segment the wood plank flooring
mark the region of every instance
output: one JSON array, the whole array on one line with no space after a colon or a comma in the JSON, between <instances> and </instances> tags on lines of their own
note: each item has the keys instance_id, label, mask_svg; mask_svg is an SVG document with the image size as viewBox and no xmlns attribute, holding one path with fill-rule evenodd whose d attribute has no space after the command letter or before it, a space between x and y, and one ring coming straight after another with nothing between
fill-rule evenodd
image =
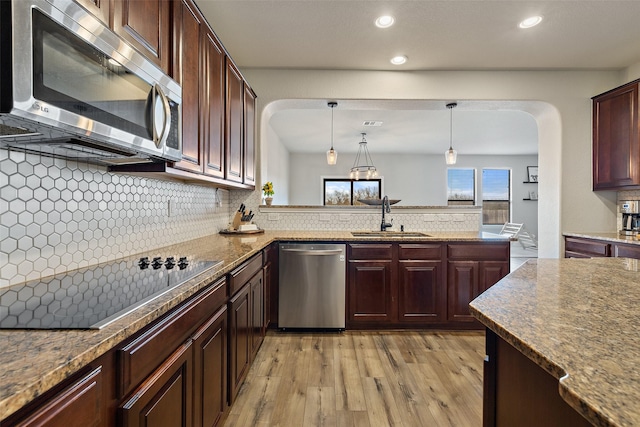
<instances>
[{"instance_id":1,"label":"wood plank flooring","mask_svg":"<svg viewBox=\"0 0 640 427\"><path fill-rule=\"evenodd\" d=\"M482 396L482 364L484 357L484 332L376 331L346 331L342 333L286 332L269 331L244 384L225 422L225 427L264 426L296 427L333 426L377 427L382 426L448 426L465 427L481 426Z\"/></svg>"}]
</instances>

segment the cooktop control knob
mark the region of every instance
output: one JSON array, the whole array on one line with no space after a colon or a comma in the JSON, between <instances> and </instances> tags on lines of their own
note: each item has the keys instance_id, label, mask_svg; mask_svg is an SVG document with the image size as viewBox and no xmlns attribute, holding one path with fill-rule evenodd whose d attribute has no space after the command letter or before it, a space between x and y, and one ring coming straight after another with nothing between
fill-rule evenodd
<instances>
[{"instance_id":1,"label":"cooktop control knob","mask_svg":"<svg viewBox=\"0 0 640 427\"><path fill-rule=\"evenodd\" d=\"M150 264L149 258L147 257L143 257L139 260L138 264L141 270L147 269Z\"/></svg>"},{"instance_id":2,"label":"cooktop control knob","mask_svg":"<svg viewBox=\"0 0 640 427\"><path fill-rule=\"evenodd\" d=\"M153 269L157 269L161 268L163 264L162 259L161 257L154 257L152 262L151 264L153 268Z\"/></svg>"},{"instance_id":3,"label":"cooktop control knob","mask_svg":"<svg viewBox=\"0 0 640 427\"><path fill-rule=\"evenodd\" d=\"M189 264L187 257L180 257L178 262L178 266L181 270L186 268Z\"/></svg>"},{"instance_id":4,"label":"cooktop control knob","mask_svg":"<svg viewBox=\"0 0 640 427\"><path fill-rule=\"evenodd\" d=\"M165 267L168 269L173 269L176 264L175 259L174 257L168 257L165 262Z\"/></svg>"}]
</instances>

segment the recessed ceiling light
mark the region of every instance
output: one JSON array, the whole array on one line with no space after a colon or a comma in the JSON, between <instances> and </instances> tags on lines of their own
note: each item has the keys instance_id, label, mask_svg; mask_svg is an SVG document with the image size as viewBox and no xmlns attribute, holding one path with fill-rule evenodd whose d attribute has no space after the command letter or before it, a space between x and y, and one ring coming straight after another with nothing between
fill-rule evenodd
<instances>
[{"instance_id":1,"label":"recessed ceiling light","mask_svg":"<svg viewBox=\"0 0 640 427\"><path fill-rule=\"evenodd\" d=\"M396 56L391 59L390 62L395 65L401 65L407 62L408 59L407 56L401 55L400 56Z\"/></svg>"},{"instance_id":2,"label":"recessed ceiling light","mask_svg":"<svg viewBox=\"0 0 640 427\"><path fill-rule=\"evenodd\" d=\"M375 25L380 28L387 28L393 25L395 21L394 17L389 15L385 15L378 17L375 21Z\"/></svg>"},{"instance_id":3,"label":"recessed ceiling light","mask_svg":"<svg viewBox=\"0 0 640 427\"><path fill-rule=\"evenodd\" d=\"M541 23L541 22L543 18L542 16L534 16L527 18L519 23L519 27L524 29L533 27Z\"/></svg>"}]
</instances>

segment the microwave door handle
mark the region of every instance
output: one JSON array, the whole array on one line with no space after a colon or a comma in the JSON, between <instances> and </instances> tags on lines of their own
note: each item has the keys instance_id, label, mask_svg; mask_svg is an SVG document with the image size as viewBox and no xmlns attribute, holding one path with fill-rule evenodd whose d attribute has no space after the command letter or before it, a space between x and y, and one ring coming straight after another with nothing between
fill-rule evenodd
<instances>
[{"instance_id":1,"label":"microwave door handle","mask_svg":"<svg viewBox=\"0 0 640 427\"><path fill-rule=\"evenodd\" d=\"M168 137L170 124L171 112L168 99L161 89L158 85L154 85L152 98L153 100L152 104L153 118L153 138L155 143L158 148L164 145ZM160 132L157 132L156 122L157 118L155 114L158 100L162 103L163 115L163 120Z\"/></svg>"}]
</instances>

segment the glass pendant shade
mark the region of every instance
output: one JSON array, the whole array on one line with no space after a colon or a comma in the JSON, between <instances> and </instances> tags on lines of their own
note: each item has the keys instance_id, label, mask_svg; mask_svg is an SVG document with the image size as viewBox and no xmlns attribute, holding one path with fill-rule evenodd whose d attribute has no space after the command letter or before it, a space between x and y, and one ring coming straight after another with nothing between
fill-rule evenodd
<instances>
[{"instance_id":1,"label":"glass pendant shade","mask_svg":"<svg viewBox=\"0 0 640 427\"><path fill-rule=\"evenodd\" d=\"M458 104L454 102L446 105L446 106L450 111L450 145L449 149L445 153L445 159L447 165L451 165L456 164L457 158L457 151L452 148L452 111Z\"/></svg>"},{"instance_id":2,"label":"glass pendant shade","mask_svg":"<svg viewBox=\"0 0 640 427\"><path fill-rule=\"evenodd\" d=\"M334 108L337 106L337 102L329 102L328 105L331 109L331 146L330 150L328 150L326 154L327 160L328 165L337 165L337 158L338 154L336 150L334 150L333 145L333 132L334 134L333 127L334 123L333 112Z\"/></svg>"},{"instance_id":3,"label":"glass pendant shade","mask_svg":"<svg viewBox=\"0 0 640 427\"><path fill-rule=\"evenodd\" d=\"M457 151L451 148L445 152L445 157L447 166L448 165L452 165L456 163L457 157Z\"/></svg>"},{"instance_id":4,"label":"glass pendant shade","mask_svg":"<svg viewBox=\"0 0 640 427\"><path fill-rule=\"evenodd\" d=\"M332 148L326 152L327 159L327 163L330 165L336 165L338 153Z\"/></svg>"}]
</instances>

